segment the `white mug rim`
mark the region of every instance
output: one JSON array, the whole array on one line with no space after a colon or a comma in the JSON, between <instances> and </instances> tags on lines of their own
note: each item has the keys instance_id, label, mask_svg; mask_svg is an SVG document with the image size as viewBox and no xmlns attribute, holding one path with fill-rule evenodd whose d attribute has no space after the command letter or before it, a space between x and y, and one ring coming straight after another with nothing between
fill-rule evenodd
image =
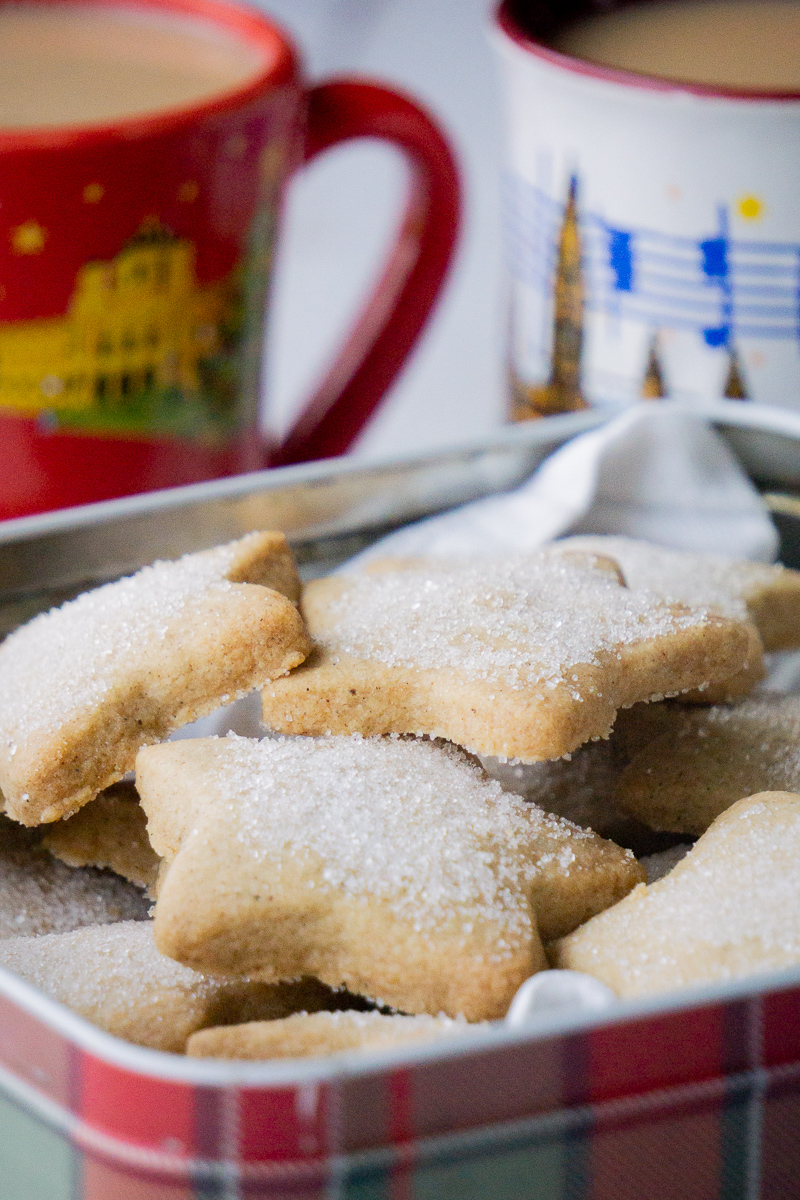
<instances>
[{"instance_id":1,"label":"white mug rim","mask_svg":"<svg viewBox=\"0 0 800 1200\"><path fill-rule=\"evenodd\" d=\"M669 93L688 93L699 97L725 99L754 102L800 102L800 92L748 89L704 84L651 75L620 68L614 68L584 60L556 50L536 38L516 16L514 0L503 0L496 11L495 22L499 31L518 47L537 58L572 74L586 76L639 89Z\"/></svg>"}]
</instances>

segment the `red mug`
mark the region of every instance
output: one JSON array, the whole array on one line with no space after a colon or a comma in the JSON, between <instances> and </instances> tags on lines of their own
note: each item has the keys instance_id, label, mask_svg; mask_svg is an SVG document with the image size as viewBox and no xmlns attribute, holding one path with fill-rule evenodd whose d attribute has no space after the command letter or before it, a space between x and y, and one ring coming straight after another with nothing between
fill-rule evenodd
<instances>
[{"instance_id":1,"label":"red mug","mask_svg":"<svg viewBox=\"0 0 800 1200\"><path fill-rule=\"evenodd\" d=\"M165 20L239 39L259 61L244 83L190 103L100 122L0 129L0 519L343 453L374 411L421 332L445 278L458 230L459 188L452 155L435 122L407 97L365 79L338 79L310 89L304 84L295 50L284 34L261 13L216 0L112 0L87 0L102 12ZM382 138L401 149L411 171L406 211L379 282L328 374L281 445L266 445L258 425L260 366L273 245L286 184L294 170L334 144L358 137ZM70 12L69 0L57 0L60 12Z\"/></svg>"}]
</instances>

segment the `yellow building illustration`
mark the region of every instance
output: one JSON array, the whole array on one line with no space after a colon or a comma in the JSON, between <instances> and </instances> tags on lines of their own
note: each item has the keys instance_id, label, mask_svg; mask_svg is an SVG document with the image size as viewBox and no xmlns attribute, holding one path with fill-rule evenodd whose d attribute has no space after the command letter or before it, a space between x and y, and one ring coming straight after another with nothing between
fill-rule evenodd
<instances>
[{"instance_id":1,"label":"yellow building illustration","mask_svg":"<svg viewBox=\"0 0 800 1200\"><path fill-rule=\"evenodd\" d=\"M200 390L199 364L220 350L220 331L230 313L231 300L228 280L201 287L196 280L194 244L176 237L155 219L147 220L113 260L87 263L77 273L73 294L65 316L0 324L0 405L29 413L47 408L87 415L91 412L118 413L124 426L124 409L134 398L171 389L189 397Z\"/></svg>"}]
</instances>

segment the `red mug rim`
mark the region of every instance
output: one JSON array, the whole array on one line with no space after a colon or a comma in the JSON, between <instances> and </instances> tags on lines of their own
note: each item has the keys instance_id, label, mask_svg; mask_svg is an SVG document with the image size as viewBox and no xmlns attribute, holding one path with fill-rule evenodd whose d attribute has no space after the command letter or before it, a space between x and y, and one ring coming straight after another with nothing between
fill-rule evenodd
<instances>
[{"instance_id":1,"label":"red mug rim","mask_svg":"<svg viewBox=\"0 0 800 1200\"><path fill-rule=\"evenodd\" d=\"M41 126L0 131L0 152L55 149L168 134L179 130L207 116L242 107L274 87L292 82L298 76L298 60L293 44L285 33L259 10L224 0L28 0L49 7L90 7L139 11L153 10L191 17L224 27L265 51L265 65L247 82L203 100L150 113L100 122L53 127ZM15 0L0 0L1 5Z\"/></svg>"},{"instance_id":2,"label":"red mug rim","mask_svg":"<svg viewBox=\"0 0 800 1200\"><path fill-rule=\"evenodd\" d=\"M513 42L536 57L574 73L646 90L673 93L677 92L690 93L701 97L743 100L754 102L795 102L800 100L800 92L758 90L703 84L650 75L620 68L613 68L574 57L556 50L537 38L516 15L515 10L518 6L513 0L502 0L496 15L497 26Z\"/></svg>"}]
</instances>

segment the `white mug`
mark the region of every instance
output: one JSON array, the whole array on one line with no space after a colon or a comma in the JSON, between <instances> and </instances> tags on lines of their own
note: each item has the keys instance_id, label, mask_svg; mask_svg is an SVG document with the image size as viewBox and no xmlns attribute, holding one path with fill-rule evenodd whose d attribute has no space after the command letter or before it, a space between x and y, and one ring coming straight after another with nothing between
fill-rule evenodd
<instances>
[{"instance_id":1,"label":"white mug","mask_svg":"<svg viewBox=\"0 0 800 1200\"><path fill-rule=\"evenodd\" d=\"M494 36L501 55L507 126L505 220L511 295L510 372L514 420L594 406L613 408L664 395L698 405L726 397L800 409L800 96L677 82L591 64L552 49L545 43L566 6L505 1L498 13ZM602 8L598 0L565 8L586 12Z\"/></svg>"}]
</instances>

